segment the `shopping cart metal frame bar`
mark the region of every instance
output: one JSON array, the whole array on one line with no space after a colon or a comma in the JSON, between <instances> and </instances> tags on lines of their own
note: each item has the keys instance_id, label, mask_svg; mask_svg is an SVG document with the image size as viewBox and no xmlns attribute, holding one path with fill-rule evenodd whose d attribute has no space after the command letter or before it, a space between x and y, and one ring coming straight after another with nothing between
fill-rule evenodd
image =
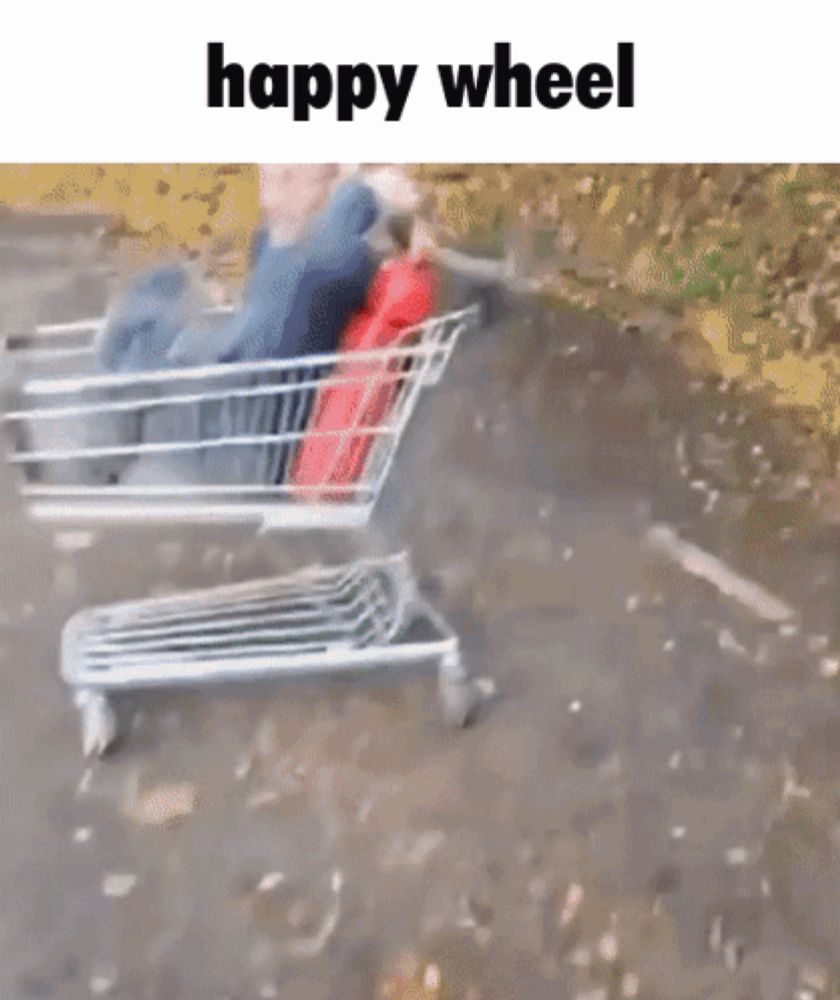
<instances>
[{"instance_id":1,"label":"shopping cart metal frame bar","mask_svg":"<svg viewBox=\"0 0 840 1000\"><path fill-rule=\"evenodd\" d=\"M84 754L104 753L117 738L117 717L110 698L127 691L228 683L285 676L308 677L371 672L386 669L408 670L429 662L437 665L439 695L446 720L454 725L465 725L477 701L477 693L462 660L459 638L440 613L420 594L404 553L384 559L361 560L343 567L313 567L269 581L229 585L170 597L125 602L86 609L73 616L63 628L61 647L61 676L75 691L75 702L81 714ZM191 655L189 635L198 635L199 623L194 621L191 632L182 632L182 662L167 662L149 651L145 660L142 650L123 655L123 665L116 647L110 664L107 649L93 656L84 640L97 636L97 620L106 617L127 619L119 627L121 634L148 636L150 628L166 634L170 643L177 642L177 629L148 623L188 617L189 601L206 601L202 614L210 615L214 605L230 615L242 614L232 602L239 594L271 583L302 587L282 598L293 603L318 603L318 589L325 574L343 572L385 572L394 585L395 599L391 623L372 637L370 643L353 647L344 645L280 654L276 652L202 659ZM427 638L409 639L410 628L422 623L432 634ZM146 614L130 625L131 617ZM223 640L224 629L216 628Z\"/></svg>"}]
</instances>

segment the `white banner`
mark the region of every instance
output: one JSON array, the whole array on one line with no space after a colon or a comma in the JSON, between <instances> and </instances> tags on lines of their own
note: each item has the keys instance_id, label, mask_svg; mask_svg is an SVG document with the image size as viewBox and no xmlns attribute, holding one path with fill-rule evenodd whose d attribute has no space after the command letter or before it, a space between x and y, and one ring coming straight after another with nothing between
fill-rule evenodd
<instances>
[{"instance_id":1,"label":"white banner","mask_svg":"<svg viewBox=\"0 0 840 1000\"><path fill-rule=\"evenodd\" d=\"M230 2L76 0L13 5L5 16L0 77L3 122L0 159L7 161L556 161L840 161L840 130L835 125L840 81L836 69L836 5L802 0L795 5L707 0L701 4L607 0L585 3L510 0L469 3L435 0L414 4L360 0L353 2ZM466 105L470 89L478 106ZM506 72L507 58L519 68Z\"/></svg>"}]
</instances>

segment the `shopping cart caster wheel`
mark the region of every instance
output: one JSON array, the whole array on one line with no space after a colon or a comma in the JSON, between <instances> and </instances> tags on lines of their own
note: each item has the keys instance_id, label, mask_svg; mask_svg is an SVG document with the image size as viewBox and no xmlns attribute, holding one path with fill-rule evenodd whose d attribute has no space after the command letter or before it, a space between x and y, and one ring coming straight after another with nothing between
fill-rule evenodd
<instances>
[{"instance_id":1,"label":"shopping cart caster wheel","mask_svg":"<svg viewBox=\"0 0 840 1000\"><path fill-rule=\"evenodd\" d=\"M103 756L116 740L117 732L117 720L116 715L106 695L99 692L85 690L76 693L75 702L81 714L81 724L83 753L85 757Z\"/></svg>"},{"instance_id":2,"label":"shopping cart caster wheel","mask_svg":"<svg viewBox=\"0 0 840 1000\"><path fill-rule=\"evenodd\" d=\"M447 724L457 727L464 727L471 719L479 700L478 692L466 672L458 656L453 655L442 659L439 670L438 688L444 717Z\"/></svg>"},{"instance_id":3,"label":"shopping cart caster wheel","mask_svg":"<svg viewBox=\"0 0 840 1000\"><path fill-rule=\"evenodd\" d=\"M461 682L453 684L443 682L440 686L440 694L444 718L447 725L457 728L463 728L471 721L478 703L478 698L470 682Z\"/></svg>"}]
</instances>

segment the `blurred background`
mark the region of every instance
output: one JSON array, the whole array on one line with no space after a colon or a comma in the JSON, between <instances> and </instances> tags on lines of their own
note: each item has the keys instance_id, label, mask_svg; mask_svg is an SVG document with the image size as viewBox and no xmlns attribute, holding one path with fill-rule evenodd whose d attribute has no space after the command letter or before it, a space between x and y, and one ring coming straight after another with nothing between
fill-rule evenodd
<instances>
[{"instance_id":1,"label":"blurred background","mask_svg":"<svg viewBox=\"0 0 840 1000\"><path fill-rule=\"evenodd\" d=\"M0 546L7 570L0 578L0 737L4 820L0 827L0 980L4 997L238 998L634 998L822 998L840 990L840 744L837 496L837 362L840 337L840 169L797 165L413 165L438 243L510 263L502 280L479 281L474 291L488 306L483 327L461 340L442 383L420 404L368 534L331 540L204 526L60 531L26 521L9 467L0 472ZM126 697L121 707L129 737L113 756L88 764L80 756L76 716L57 673L60 626L78 607L242 579L369 550L410 550L420 585L460 633L469 664L497 688L467 730L445 728L428 678L368 686L349 681ZM11 339L44 324L102 314L117 278L168 255L187 255L232 300L241 292L260 202L254 165L0 165L0 333ZM706 579L687 574L644 544L651 527L664 522L735 574L768 588L793 610L783 625L763 618Z\"/></svg>"}]
</instances>

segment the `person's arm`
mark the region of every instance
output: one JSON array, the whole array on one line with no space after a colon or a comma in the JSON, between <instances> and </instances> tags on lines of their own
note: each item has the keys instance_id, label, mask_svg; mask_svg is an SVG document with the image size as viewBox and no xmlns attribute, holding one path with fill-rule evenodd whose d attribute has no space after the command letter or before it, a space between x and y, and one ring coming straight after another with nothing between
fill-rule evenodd
<instances>
[{"instance_id":1,"label":"person's arm","mask_svg":"<svg viewBox=\"0 0 840 1000\"><path fill-rule=\"evenodd\" d=\"M423 255L437 263L443 269L480 284L487 285L501 284L512 285L515 280L515 259L513 253L509 254L503 259L472 256L448 247L441 246L437 241L431 226L426 220L419 219L414 222L410 247L410 253Z\"/></svg>"}]
</instances>

